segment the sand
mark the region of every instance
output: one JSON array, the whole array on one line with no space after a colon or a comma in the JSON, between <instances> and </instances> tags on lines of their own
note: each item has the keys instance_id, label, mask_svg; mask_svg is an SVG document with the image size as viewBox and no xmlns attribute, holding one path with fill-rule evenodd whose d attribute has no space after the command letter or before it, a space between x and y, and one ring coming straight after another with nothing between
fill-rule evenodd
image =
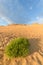
<instances>
[{"instance_id":1,"label":"sand","mask_svg":"<svg viewBox=\"0 0 43 65\"><path fill-rule=\"evenodd\" d=\"M37 24L27 25L23 25L19 24L21 25L15 24L11 24L13 25L4 26L0 26L0 65L43 65L43 24ZM6 57L4 53L4 49L5 47L12 38L16 38L17 37L25 37L29 39L30 45L30 53L27 57L23 58L15 58L17 59L13 58L15 59L10 59Z\"/></svg>"}]
</instances>

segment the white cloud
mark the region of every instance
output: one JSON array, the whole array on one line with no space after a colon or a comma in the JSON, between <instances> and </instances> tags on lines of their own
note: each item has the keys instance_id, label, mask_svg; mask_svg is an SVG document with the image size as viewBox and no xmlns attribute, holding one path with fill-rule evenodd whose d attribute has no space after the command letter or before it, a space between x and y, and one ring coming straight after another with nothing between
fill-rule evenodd
<instances>
[{"instance_id":1,"label":"white cloud","mask_svg":"<svg viewBox=\"0 0 43 65\"><path fill-rule=\"evenodd\" d=\"M43 17L36 17L37 21L42 22L43 22Z\"/></svg>"},{"instance_id":2,"label":"white cloud","mask_svg":"<svg viewBox=\"0 0 43 65\"><path fill-rule=\"evenodd\" d=\"M43 17L41 17L37 16L35 21L34 22L36 23L43 24Z\"/></svg>"},{"instance_id":3,"label":"white cloud","mask_svg":"<svg viewBox=\"0 0 43 65\"><path fill-rule=\"evenodd\" d=\"M31 18L30 24L35 23L43 24L43 17L40 17L38 16L34 19L36 20L32 20ZM29 22L28 21L28 23L29 23Z\"/></svg>"},{"instance_id":4,"label":"white cloud","mask_svg":"<svg viewBox=\"0 0 43 65\"><path fill-rule=\"evenodd\" d=\"M12 21L6 17L0 14L0 19L1 19L8 23L8 24L12 24Z\"/></svg>"}]
</instances>

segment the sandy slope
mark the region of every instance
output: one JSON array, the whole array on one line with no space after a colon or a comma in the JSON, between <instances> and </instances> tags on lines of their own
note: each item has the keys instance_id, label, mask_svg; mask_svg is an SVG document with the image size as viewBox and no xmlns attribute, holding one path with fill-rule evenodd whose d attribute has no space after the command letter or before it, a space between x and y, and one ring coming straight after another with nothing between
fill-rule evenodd
<instances>
[{"instance_id":1,"label":"sandy slope","mask_svg":"<svg viewBox=\"0 0 43 65\"><path fill-rule=\"evenodd\" d=\"M0 26L0 65L43 65L43 25L41 24L42 25L36 24L32 24L34 25L11 25L7 26L3 27L5 26ZM29 39L30 45L30 55L27 56L29 57L16 59L11 60L6 58L4 54L4 49L8 42L13 38L15 38L16 37L27 37Z\"/></svg>"}]
</instances>

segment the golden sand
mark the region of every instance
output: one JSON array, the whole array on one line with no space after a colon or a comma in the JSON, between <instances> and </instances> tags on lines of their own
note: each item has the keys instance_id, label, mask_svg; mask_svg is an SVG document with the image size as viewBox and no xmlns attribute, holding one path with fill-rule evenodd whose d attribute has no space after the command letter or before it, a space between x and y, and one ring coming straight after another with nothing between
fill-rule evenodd
<instances>
[{"instance_id":1,"label":"golden sand","mask_svg":"<svg viewBox=\"0 0 43 65\"><path fill-rule=\"evenodd\" d=\"M27 25L17 25L15 24L13 25L14 24L7 26L0 26L0 65L43 65L43 24L39 24ZM25 37L29 39L30 45L30 53L27 57L23 58L15 59L11 59L11 60L5 57L4 53L4 49L7 44L12 38L16 38L17 37Z\"/></svg>"}]
</instances>

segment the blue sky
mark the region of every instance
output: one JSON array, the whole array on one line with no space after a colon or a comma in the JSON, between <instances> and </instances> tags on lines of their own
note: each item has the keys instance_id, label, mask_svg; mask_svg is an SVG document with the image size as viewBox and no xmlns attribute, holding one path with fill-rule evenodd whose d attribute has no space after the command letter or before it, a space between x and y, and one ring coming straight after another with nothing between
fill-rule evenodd
<instances>
[{"instance_id":1,"label":"blue sky","mask_svg":"<svg viewBox=\"0 0 43 65\"><path fill-rule=\"evenodd\" d=\"M26 24L39 23L43 23L43 0L0 0L0 25L5 25L14 23L21 24Z\"/></svg>"}]
</instances>

